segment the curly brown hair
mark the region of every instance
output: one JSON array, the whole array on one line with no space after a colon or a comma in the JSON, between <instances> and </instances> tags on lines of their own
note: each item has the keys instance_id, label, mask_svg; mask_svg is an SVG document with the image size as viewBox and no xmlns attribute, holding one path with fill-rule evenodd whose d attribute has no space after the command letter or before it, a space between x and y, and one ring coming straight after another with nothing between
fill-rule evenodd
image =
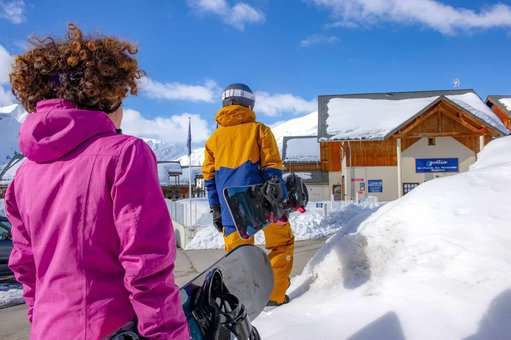
<instances>
[{"instance_id":1,"label":"curly brown hair","mask_svg":"<svg viewBox=\"0 0 511 340\"><path fill-rule=\"evenodd\" d=\"M59 98L70 100L81 108L102 111L110 113L116 110L129 92L134 95L138 94L137 81L144 75L143 71L139 69L137 60L132 56L138 52L134 44L111 37L84 37L80 29L71 22L68 26L67 38L63 40L56 40L52 38L33 38L29 41L34 47L22 55L16 57L10 77L12 92L23 105L28 112L33 112L39 100Z\"/></svg>"}]
</instances>

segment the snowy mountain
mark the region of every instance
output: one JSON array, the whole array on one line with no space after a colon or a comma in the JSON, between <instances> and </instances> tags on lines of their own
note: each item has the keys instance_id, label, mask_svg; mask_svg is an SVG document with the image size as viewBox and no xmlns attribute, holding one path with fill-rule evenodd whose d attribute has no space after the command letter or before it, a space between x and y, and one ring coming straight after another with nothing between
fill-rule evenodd
<instances>
[{"instance_id":1,"label":"snowy mountain","mask_svg":"<svg viewBox=\"0 0 511 340\"><path fill-rule=\"evenodd\" d=\"M359 340L388 339L405 340L456 339L474 340L485 339L508 339L511 332L510 316L511 312L511 237L509 199L511 191L511 136L492 141L478 156L478 160L467 173L437 179L424 183L399 200L387 204L361 223L355 223L332 237L309 262L301 275L295 278L290 289L291 303L264 313L255 321L263 339L355 339Z\"/></svg>"},{"instance_id":2,"label":"snowy mountain","mask_svg":"<svg viewBox=\"0 0 511 340\"><path fill-rule=\"evenodd\" d=\"M313 112L304 116L281 122L274 124L271 128L278 145L279 149L282 153L283 136L310 136L317 135L318 116L317 112ZM204 147L203 147L192 150L192 165L202 165L204 158ZM178 159L182 165L188 165L188 156L184 155Z\"/></svg>"},{"instance_id":3,"label":"snowy mountain","mask_svg":"<svg viewBox=\"0 0 511 340\"><path fill-rule=\"evenodd\" d=\"M283 122L275 124L271 128L276 140L280 150L282 151L282 145L284 136L312 136L317 135L318 131L318 112L313 112L304 116L296 118Z\"/></svg>"},{"instance_id":4,"label":"snowy mountain","mask_svg":"<svg viewBox=\"0 0 511 340\"><path fill-rule=\"evenodd\" d=\"M0 134L1 138L0 145L0 168L9 161L9 159L13 156L15 152L19 152L18 141L18 137L20 125L17 118L21 117L21 112L23 111L18 104L0 107Z\"/></svg>"},{"instance_id":5,"label":"snowy mountain","mask_svg":"<svg viewBox=\"0 0 511 340\"><path fill-rule=\"evenodd\" d=\"M173 144L167 143L157 139L151 138L147 138L141 137L151 148L155 154L158 161L166 161L175 160L180 157L184 153L186 153L186 145L178 144Z\"/></svg>"}]
</instances>

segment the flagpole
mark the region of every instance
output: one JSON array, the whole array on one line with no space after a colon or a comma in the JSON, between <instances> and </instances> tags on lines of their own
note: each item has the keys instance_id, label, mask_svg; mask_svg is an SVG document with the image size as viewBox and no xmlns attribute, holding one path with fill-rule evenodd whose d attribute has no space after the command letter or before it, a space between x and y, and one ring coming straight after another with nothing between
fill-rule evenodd
<instances>
[{"instance_id":1,"label":"flagpole","mask_svg":"<svg viewBox=\"0 0 511 340\"><path fill-rule=\"evenodd\" d=\"M188 141L189 171L189 210L190 226L192 226L192 176L191 165L192 167L191 160L191 117L188 117L189 121Z\"/></svg>"}]
</instances>

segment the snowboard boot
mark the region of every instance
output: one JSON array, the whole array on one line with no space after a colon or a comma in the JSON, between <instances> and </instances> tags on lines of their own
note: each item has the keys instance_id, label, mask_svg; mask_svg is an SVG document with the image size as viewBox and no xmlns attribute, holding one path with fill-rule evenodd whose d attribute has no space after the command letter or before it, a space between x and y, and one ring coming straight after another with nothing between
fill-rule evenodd
<instances>
[{"instance_id":1,"label":"snowboard boot","mask_svg":"<svg viewBox=\"0 0 511 340\"><path fill-rule=\"evenodd\" d=\"M285 295L284 301L282 303L278 303L278 302L272 300L268 301L267 306L270 307L276 307L289 303L290 299L288 295Z\"/></svg>"}]
</instances>

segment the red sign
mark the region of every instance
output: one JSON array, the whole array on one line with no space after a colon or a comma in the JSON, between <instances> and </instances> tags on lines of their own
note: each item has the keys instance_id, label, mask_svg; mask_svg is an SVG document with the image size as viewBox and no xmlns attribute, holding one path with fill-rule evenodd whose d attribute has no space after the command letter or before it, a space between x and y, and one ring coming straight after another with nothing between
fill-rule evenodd
<instances>
[{"instance_id":1,"label":"red sign","mask_svg":"<svg viewBox=\"0 0 511 340\"><path fill-rule=\"evenodd\" d=\"M363 178L352 178L351 181L354 182L363 182L366 180Z\"/></svg>"}]
</instances>

